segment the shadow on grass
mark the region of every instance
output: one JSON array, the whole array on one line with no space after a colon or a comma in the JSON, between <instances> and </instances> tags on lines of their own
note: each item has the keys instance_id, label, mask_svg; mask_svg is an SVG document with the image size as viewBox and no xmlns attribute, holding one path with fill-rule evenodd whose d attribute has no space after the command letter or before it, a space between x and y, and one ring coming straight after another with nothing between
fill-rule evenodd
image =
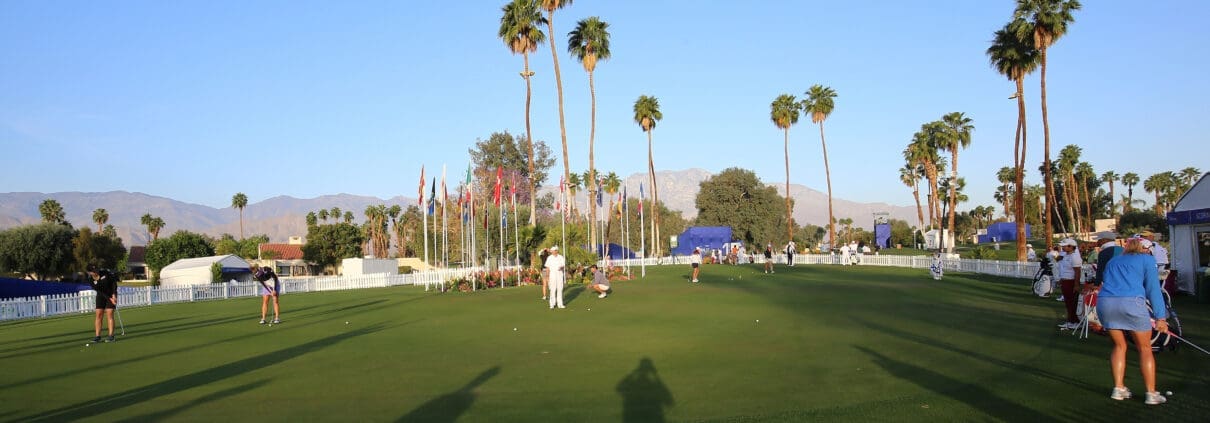
<instances>
[{"instance_id":1,"label":"shadow on grass","mask_svg":"<svg viewBox=\"0 0 1210 423\"><path fill-rule=\"evenodd\" d=\"M180 414L186 410L200 406L204 404L216 401L248 391L255 389L268 383L268 381L267 379L222 390L208 394L196 399L185 402L175 407L164 410L151 413L132 418L119 420L125 422L134 422L161 421L170 417Z\"/></svg>"},{"instance_id":2,"label":"shadow on grass","mask_svg":"<svg viewBox=\"0 0 1210 423\"><path fill-rule=\"evenodd\" d=\"M673 395L660 378L651 358L645 357L640 360L637 368L628 374L617 384L616 391L622 396L623 406L623 422L665 422L664 408L674 406L674 400Z\"/></svg>"},{"instance_id":3,"label":"shadow on grass","mask_svg":"<svg viewBox=\"0 0 1210 423\"><path fill-rule=\"evenodd\" d=\"M398 419L397 422L454 422L472 406L476 399L477 395L474 391L477 387L499 374L501 370L500 366L495 366L483 372L459 389L430 400Z\"/></svg>"},{"instance_id":4,"label":"shadow on grass","mask_svg":"<svg viewBox=\"0 0 1210 423\"><path fill-rule=\"evenodd\" d=\"M897 360L865 347L857 346L856 348L871 357L873 362L895 377L913 383L935 393L961 402L999 420L1012 421L1050 421L1053 417L997 396L992 392L974 384L965 383L928 369Z\"/></svg>"},{"instance_id":5,"label":"shadow on grass","mask_svg":"<svg viewBox=\"0 0 1210 423\"><path fill-rule=\"evenodd\" d=\"M374 325L282 349L265 353L219 366L95 399L91 399L32 416L28 421L72 421L95 416L144 402L153 401L160 397L213 383L255 370L280 364L293 358L317 351L345 340L377 332L385 329L380 325Z\"/></svg>"},{"instance_id":6,"label":"shadow on grass","mask_svg":"<svg viewBox=\"0 0 1210 423\"><path fill-rule=\"evenodd\" d=\"M569 290L565 290L564 294L564 305L570 304L584 292L586 288L582 285L577 285L579 286L574 287Z\"/></svg>"}]
</instances>

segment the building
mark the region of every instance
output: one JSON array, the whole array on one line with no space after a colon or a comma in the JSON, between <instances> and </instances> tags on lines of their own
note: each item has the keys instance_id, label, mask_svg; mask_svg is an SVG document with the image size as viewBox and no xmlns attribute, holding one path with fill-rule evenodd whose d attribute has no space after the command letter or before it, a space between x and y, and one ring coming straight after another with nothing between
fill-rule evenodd
<instances>
[{"instance_id":1,"label":"building","mask_svg":"<svg viewBox=\"0 0 1210 423\"><path fill-rule=\"evenodd\" d=\"M1196 293L1196 274L1205 271L1210 265L1210 178L1206 178L1210 173L1203 175L1180 199L1166 217L1169 227L1169 240L1170 268L1177 272L1177 282L1178 290L1190 293Z\"/></svg>"},{"instance_id":2,"label":"building","mask_svg":"<svg viewBox=\"0 0 1210 423\"><path fill-rule=\"evenodd\" d=\"M274 243L263 243L258 246L258 260L254 260L256 264L273 268L276 273L282 277L310 276L318 274L317 266L305 260L303 252L301 238L297 237L291 237L291 242L286 244Z\"/></svg>"}]
</instances>

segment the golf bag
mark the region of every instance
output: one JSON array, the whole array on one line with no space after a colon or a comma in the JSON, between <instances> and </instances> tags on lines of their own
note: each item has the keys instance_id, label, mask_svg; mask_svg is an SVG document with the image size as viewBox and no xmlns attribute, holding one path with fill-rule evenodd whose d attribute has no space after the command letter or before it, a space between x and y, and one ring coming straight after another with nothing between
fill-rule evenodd
<instances>
[{"instance_id":1,"label":"golf bag","mask_svg":"<svg viewBox=\"0 0 1210 423\"><path fill-rule=\"evenodd\" d=\"M1072 334L1087 339L1089 331L1102 336L1108 334L1100 322L1096 311L1096 307L1099 294L1099 288L1091 288L1080 294L1077 306L1077 314L1080 318L1079 325Z\"/></svg>"},{"instance_id":2,"label":"golf bag","mask_svg":"<svg viewBox=\"0 0 1210 423\"><path fill-rule=\"evenodd\" d=\"M1043 256L1039 263L1039 268L1034 277L1033 290L1034 294L1040 297L1048 297L1053 290L1053 264L1048 256Z\"/></svg>"},{"instance_id":3,"label":"golf bag","mask_svg":"<svg viewBox=\"0 0 1210 423\"><path fill-rule=\"evenodd\" d=\"M1151 340L1151 347L1154 352L1160 352L1166 349L1170 351L1175 351L1179 341L1167 333L1160 332L1153 328ZM1167 291L1161 290L1165 303L1161 306L1166 307L1169 318L1169 332L1175 334L1180 337L1184 336L1179 318L1176 313L1172 305L1172 301L1171 297ZM1155 306L1147 300L1149 311L1153 311Z\"/></svg>"}]
</instances>

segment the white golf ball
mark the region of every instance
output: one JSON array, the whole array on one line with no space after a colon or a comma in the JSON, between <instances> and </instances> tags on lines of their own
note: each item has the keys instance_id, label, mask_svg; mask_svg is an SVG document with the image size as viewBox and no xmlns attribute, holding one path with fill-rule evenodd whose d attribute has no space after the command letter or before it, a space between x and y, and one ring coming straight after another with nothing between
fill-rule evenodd
<instances>
[{"instance_id":1,"label":"white golf ball","mask_svg":"<svg viewBox=\"0 0 1210 423\"><path fill-rule=\"evenodd\" d=\"M513 330L516 331L517 331L517 328L514 327Z\"/></svg>"},{"instance_id":2,"label":"white golf ball","mask_svg":"<svg viewBox=\"0 0 1210 423\"><path fill-rule=\"evenodd\" d=\"M350 323L347 321L344 323L347 325Z\"/></svg>"},{"instance_id":3,"label":"white golf ball","mask_svg":"<svg viewBox=\"0 0 1210 423\"><path fill-rule=\"evenodd\" d=\"M1171 391L1166 391L1166 393L1165 394L1169 396L1173 395L1173 392Z\"/></svg>"},{"instance_id":4,"label":"white golf ball","mask_svg":"<svg viewBox=\"0 0 1210 423\"><path fill-rule=\"evenodd\" d=\"M90 346L90 343L86 343L85 346L88 347Z\"/></svg>"},{"instance_id":5,"label":"white golf ball","mask_svg":"<svg viewBox=\"0 0 1210 423\"><path fill-rule=\"evenodd\" d=\"M754 320L757 322L760 322L760 320L758 319Z\"/></svg>"}]
</instances>

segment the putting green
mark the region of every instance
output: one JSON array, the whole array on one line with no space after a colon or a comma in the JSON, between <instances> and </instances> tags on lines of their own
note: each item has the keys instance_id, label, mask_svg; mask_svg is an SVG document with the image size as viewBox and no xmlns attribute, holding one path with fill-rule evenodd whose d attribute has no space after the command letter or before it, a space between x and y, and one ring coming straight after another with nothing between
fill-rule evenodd
<instances>
[{"instance_id":1,"label":"putting green","mask_svg":"<svg viewBox=\"0 0 1210 423\"><path fill-rule=\"evenodd\" d=\"M1125 402L1109 401L1108 341L1101 337L1082 340L1055 329L1063 310L1057 301L1030 297L1026 281L952 273L936 283L922 269L822 266L778 267L776 274L764 274L759 266L706 265L699 284L687 283L688 267L649 267L646 280L616 282L614 294L602 300L578 286L567 288L567 310L549 310L535 286L443 295L409 287L285 295L282 325L258 326L260 298L164 305L123 310L127 333L114 343L84 346L91 337L91 314L0 324L0 420L221 420L580 421L772 421L839 420L968 421L1004 420L1193 421L1210 414L1210 357L1190 348L1158 355L1160 389L1176 392L1165 406L1145 407L1134 352L1130 356L1126 384L1140 396ZM1210 308L1182 296L1176 305L1191 341L1210 345Z\"/></svg>"}]
</instances>

